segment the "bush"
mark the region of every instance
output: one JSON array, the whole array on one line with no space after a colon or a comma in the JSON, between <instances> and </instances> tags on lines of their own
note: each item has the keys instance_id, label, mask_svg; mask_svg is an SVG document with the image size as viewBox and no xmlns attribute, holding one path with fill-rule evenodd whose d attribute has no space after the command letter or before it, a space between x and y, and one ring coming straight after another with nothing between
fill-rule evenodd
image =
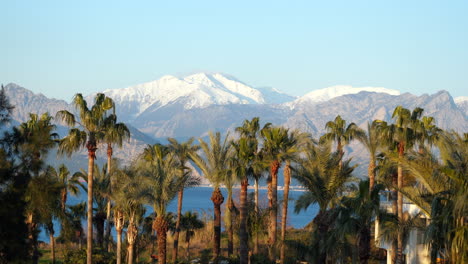
<instances>
[{"instance_id":1,"label":"bush","mask_svg":"<svg viewBox=\"0 0 468 264\"><path fill-rule=\"evenodd\" d=\"M86 264L86 256L87 258L86 250L82 249L77 249L79 250L69 250L65 252L64 257L64 264ZM93 252L93 263L98 264L112 264L116 262L116 259L113 253L106 252L100 249L95 249Z\"/></svg>"}]
</instances>

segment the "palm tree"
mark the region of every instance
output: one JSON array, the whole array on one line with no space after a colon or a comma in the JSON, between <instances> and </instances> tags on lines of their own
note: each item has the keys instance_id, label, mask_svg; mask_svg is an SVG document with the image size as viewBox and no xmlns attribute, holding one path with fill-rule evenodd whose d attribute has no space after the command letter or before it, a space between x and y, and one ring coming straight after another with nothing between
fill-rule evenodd
<instances>
[{"instance_id":1,"label":"palm tree","mask_svg":"<svg viewBox=\"0 0 468 264\"><path fill-rule=\"evenodd\" d=\"M41 116L31 113L30 118L27 122L23 123L17 128L13 128L13 143L16 153L20 154L20 158L23 165L27 170L29 170L36 175L38 174L43 164L43 158L49 151L51 149L56 146L59 137L57 133L53 132L55 130L56 126L52 124L52 117L47 113L42 114Z\"/></svg>"},{"instance_id":2,"label":"palm tree","mask_svg":"<svg viewBox=\"0 0 468 264\"><path fill-rule=\"evenodd\" d=\"M225 206L224 221L225 227L227 231L228 235L227 246L227 252L229 257L233 254L234 232L234 228L233 224L234 220L234 216L237 212L237 209L234 203L233 198L233 191L234 185L238 182L239 178L235 171L236 166L237 164L237 160L232 150L229 154L228 165L228 172L224 176L222 182L227 190L227 202Z\"/></svg>"},{"instance_id":3,"label":"palm tree","mask_svg":"<svg viewBox=\"0 0 468 264\"><path fill-rule=\"evenodd\" d=\"M50 238L50 243L52 251L52 262L55 263L55 249L53 219L59 217L61 212L60 205L60 193L62 186L53 175L56 170L52 167L47 167L43 172L33 177L29 183L25 196L25 200L27 204L26 210L27 222L30 233L30 238L33 244L33 263L38 263L39 256L37 236L37 228L38 224L45 226Z\"/></svg>"},{"instance_id":4,"label":"palm tree","mask_svg":"<svg viewBox=\"0 0 468 264\"><path fill-rule=\"evenodd\" d=\"M257 149L257 140L255 139L245 137L241 137L237 142L233 142L232 144L235 154L233 155L234 161L233 172L241 180L240 203L240 227L239 231L240 253L240 263L248 264L248 243L247 220L248 215L247 212L247 198L248 178L253 175L253 167L252 167Z\"/></svg>"},{"instance_id":5,"label":"palm tree","mask_svg":"<svg viewBox=\"0 0 468 264\"><path fill-rule=\"evenodd\" d=\"M134 255L134 247L138 233L138 227L144 219L145 209L143 206L143 197L141 195L141 191L142 187L139 181L138 174L135 170L135 168L121 170L119 169L114 169L115 181L112 187L111 199L115 202L115 207L120 218L117 222L119 233L118 247L117 249L118 261L121 261L121 235L124 222L120 219L128 219L127 234L128 252L127 256L129 264L133 263Z\"/></svg>"},{"instance_id":6,"label":"palm tree","mask_svg":"<svg viewBox=\"0 0 468 264\"><path fill-rule=\"evenodd\" d=\"M204 175L213 185L214 189L211 197L214 207L214 233L213 256L213 260L217 263L220 254L221 222L221 211L220 206L225 201L219 187L226 174L228 171L227 164L228 158L228 154L230 150L230 145L228 141L228 135L222 142L220 133L216 132L214 135L211 131L209 134L210 142L209 146L203 139L199 139L200 145L204 158L202 158L197 154L190 154L190 156L196 165L200 168Z\"/></svg>"},{"instance_id":7,"label":"palm tree","mask_svg":"<svg viewBox=\"0 0 468 264\"><path fill-rule=\"evenodd\" d=\"M345 145L349 144L354 138L362 136L363 132L354 122L346 126L346 121L342 119L339 114L334 121L330 121L326 123L325 128L329 131L320 138L321 141L335 141L337 145L336 146L336 150L341 156L345 155L343 149ZM342 166L342 162L340 162L339 166Z\"/></svg>"},{"instance_id":8,"label":"palm tree","mask_svg":"<svg viewBox=\"0 0 468 264\"><path fill-rule=\"evenodd\" d=\"M418 120L414 120L414 126L416 141L418 144L418 150L420 154L424 153L425 149L426 142L431 147L439 138L443 131L435 125L435 119L430 116L425 116Z\"/></svg>"},{"instance_id":9,"label":"palm tree","mask_svg":"<svg viewBox=\"0 0 468 264\"><path fill-rule=\"evenodd\" d=\"M361 133L357 135L357 139L362 143L369 153L368 178L369 176L369 189L372 190L375 184L375 176L376 160L377 152L384 146L381 142L381 135L378 122L375 121L371 123L367 123L367 133Z\"/></svg>"},{"instance_id":10,"label":"palm tree","mask_svg":"<svg viewBox=\"0 0 468 264\"><path fill-rule=\"evenodd\" d=\"M289 133L288 140L285 145L286 146L285 152L288 153L285 166L283 170L284 177L283 200L282 214L281 229L281 240L280 259L280 263L284 264L285 258L285 243L286 227L288 210L289 194L289 190L291 178L291 161L298 161L301 148L313 142L309 134L296 131Z\"/></svg>"},{"instance_id":11,"label":"palm tree","mask_svg":"<svg viewBox=\"0 0 468 264\"><path fill-rule=\"evenodd\" d=\"M373 189L369 189L370 181L366 180L360 182L356 191L351 196L342 198L341 205L338 209L339 213L337 218L335 221L336 230L339 234L338 237L345 237L347 233L352 233L356 238L357 242L359 262L363 264L367 264L370 257L371 245L371 232L370 227L377 216L384 213L380 208L380 196L379 192L384 189L384 185L376 185Z\"/></svg>"},{"instance_id":12,"label":"palm tree","mask_svg":"<svg viewBox=\"0 0 468 264\"><path fill-rule=\"evenodd\" d=\"M468 207L466 206L467 192L466 166L468 165L468 142L464 140L461 136L455 133L439 133L440 140L437 144L440 151L440 158L428 152L414 151L408 153L406 158L401 163L402 168L417 180L416 186L405 187L400 191L410 200L421 209L424 214L431 219L426 231L426 237L431 249L431 258L434 263L438 255L443 256L448 260L463 263L467 261L468 255L463 252L467 252L466 243L462 242L468 239L467 229L463 219L468 213Z\"/></svg>"},{"instance_id":13,"label":"palm tree","mask_svg":"<svg viewBox=\"0 0 468 264\"><path fill-rule=\"evenodd\" d=\"M321 242L326 240L327 232L329 231L331 220L331 215L328 209L333 208L338 205L341 194L345 189L345 185L351 178L354 167L349 166L350 160L345 160L340 168L339 164L342 159L340 153L331 153L329 144L316 146L309 144L305 152L307 157L299 162L299 167L295 176L301 185L307 188L307 192L303 194L296 200L295 211L297 213L301 210L306 210L311 204L318 204L319 211L313 222L316 227L315 245L317 250L318 248L316 263L326 263L328 250L318 246Z\"/></svg>"},{"instance_id":14,"label":"palm tree","mask_svg":"<svg viewBox=\"0 0 468 264\"><path fill-rule=\"evenodd\" d=\"M31 113L30 118L27 122L23 123L17 128L13 128L12 134L6 132L6 137L11 138L14 153L18 154L21 164L21 170L24 170L24 173L28 174L32 173L36 178L32 180L40 180L44 181L49 180L49 174L43 177L39 177L43 163L44 156L48 153L49 150L55 146L57 142L58 134L54 132L56 126L51 124L52 118L48 113L45 113L40 116ZM37 214L46 215L48 220L52 219L54 212L43 211L39 212L35 211L39 204L35 204L27 214L26 222L28 226L29 236L29 241L33 249L33 262L37 263L38 259L37 236L35 233L38 221L35 220ZM31 185L28 185L28 189L32 189ZM31 200L30 203L35 202ZM51 196L46 197L51 198Z\"/></svg>"},{"instance_id":15,"label":"palm tree","mask_svg":"<svg viewBox=\"0 0 468 264\"><path fill-rule=\"evenodd\" d=\"M143 158L142 163L138 165L143 178L139 180L142 184L141 196L152 206L156 216L152 227L157 231L158 248L158 263L166 264L166 238L170 220L166 210L168 205L175 197L180 188L180 182L178 177L180 168L178 161L173 153L168 152L167 148L158 144L146 146L142 156Z\"/></svg>"},{"instance_id":16,"label":"palm tree","mask_svg":"<svg viewBox=\"0 0 468 264\"><path fill-rule=\"evenodd\" d=\"M112 176L112 163L113 147L113 143L122 148L123 141L130 138L130 132L127 126L123 123L118 123L116 114L114 109L113 113L107 116L104 121L105 131L103 141L107 146L107 173L109 178L113 177ZM110 235L111 231L111 202L108 198L107 204L106 221L107 219L105 234L105 243L106 241L108 251L110 251L110 245L109 240L111 239ZM112 180L109 181L112 183Z\"/></svg>"},{"instance_id":17,"label":"palm tree","mask_svg":"<svg viewBox=\"0 0 468 264\"><path fill-rule=\"evenodd\" d=\"M263 152L261 148L259 148L258 139L261 130L260 127L260 121L259 117L255 117L250 120L244 120L242 126L236 128L236 132L240 133L240 137L244 137L257 142L254 158L252 165L252 176L255 182L254 183L255 211L258 215L259 211L259 181L262 176L268 169L267 165L263 159ZM258 234L256 234L254 242L254 254L258 254L258 245L259 243L258 238ZM271 127L271 123L266 123L262 129L266 129Z\"/></svg>"},{"instance_id":18,"label":"palm tree","mask_svg":"<svg viewBox=\"0 0 468 264\"><path fill-rule=\"evenodd\" d=\"M289 159L292 154L297 152L293 145L294 145L289 139L288 130L281 127L268 127L260 131L263 139L263 146L262 151L265 159L269 161L270 174L268 180L268 193L270 213L269 238L269 257L270 261L276 261L276 244L277 222L277 196L278 174L282 162Z\"/></svg>"},{"instance_id":19,"label":"palm tree","mask_svg":"<svg viewBox=\"0 0 468 264\"><path fill-rule=\"evenodd\" d=\"M58 171L56 171L55 176L60 183L62 184L63 188L61 191L61 208L63 213L65 213L66 208L66 204L68 196L68 192L69 192L75 196L79 194L79 187L84 188L83 184L79 181L81 175L77 174L73 174L71 177L69 171L67 167L63 164L62 164L58 167Z\"/></svg>"},{"instance_id":20,"label":"palm tree","mask_svg":"<svg viewBox=\"0 0 468 264\"><path fill-rule=\"evenodd\" d=\"M188 261L190 261L190 241L192 237L193 237L195 233L194 230L204 228L204 222L199 219L198 220L198 215L197 213L193 213L190 211L188 211L182 216L181 221L181 231L185 231L185 241L187 245L186 252L186 256Z\"/></svg>"},{"instance_id":21,"label":"palm tree","mask_svg":"<svg viewBox=\"0 0 468 264\"><path fill-rule=\"evenodd\" d=\"M64 110L57 112L56 116L67 124L71 128L68 135L60 141L59 148L59 154L65 153L69 156L83 147L86 147L88 151L88 192L87 225L87 264L92 264L92 255L93 213L92 209L93 205L93 183L94 161L96 157L97 144L103 140L106 129L104 120L106 112L114 108L114 103L111 98L107 97L104 94L98 93L95 98L94 105L89 109L87 103L81 94L76 94L73 99L73 104L78 111L79 119L74 115L68 111Z\"/></svg>"},{"instance_id":22,"label":"palm tree","mask_svg":"<svg viewBox=\"0 0 468 264\"><path fill-rule=\"evenodd\" d=\"M385 138L396 150L398 154L398 171L397 186L398 190L403 189L403 169L400 163L403 161L406 151L412 147L416 139L416 133L415 128L423 111L423 108L416 108L411 112L407 109L397 105L392 115L395 120L394 124L384 127L383 133ZM403 251L403 235L400 231L398 235L397 248L397 257L396 262L400 264L403 260L402 249ZM403 219L403 195L401 191L398 191L397 198L397 214L400 221Z\"/></svg>"},{"instance_id":23,"label":"palm tree","mask_svg":"<svg viewBox=\"0 0 468 264\"><path fill-rule=\"evenodd\" d=\"M175 263L177 262L179 241L180 225L181 217L182 213L183 195L185 188L194 186L199 184L199 179L194 177L192 174L192 170L186 166L190 159L189 154L198 152L199 146L193 144L194 138L190 138L190 139L183 143L179 143L176 139L172 138L168 138L169 143L168 148L173 152L177 159L179 164L179 172L180 190L178 190L178 196L177 217L174 236L174 245L172 258L172 262Z\"/></svg>"}]
</instances>

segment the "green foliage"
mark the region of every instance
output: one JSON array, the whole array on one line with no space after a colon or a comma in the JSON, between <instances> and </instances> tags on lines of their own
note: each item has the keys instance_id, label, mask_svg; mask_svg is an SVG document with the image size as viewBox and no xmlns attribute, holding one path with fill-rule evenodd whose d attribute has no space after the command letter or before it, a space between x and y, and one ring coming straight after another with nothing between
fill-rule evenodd
<instances>
[{"instance_id":1,"label":"green foliage","mask_svg":"<svg viewBox=\"0 0 468 264\"><path fill-rule=\"evenodd\" d=\"M64 257L63 264L85 264L86 262L86 250L82 249L77 249L79 250L67 250L64 255ZM114 254L105 251L100 249L97 249L93 251L93 263L98 264L114 264L116 260Z\"/></svg>"}]
</instances>

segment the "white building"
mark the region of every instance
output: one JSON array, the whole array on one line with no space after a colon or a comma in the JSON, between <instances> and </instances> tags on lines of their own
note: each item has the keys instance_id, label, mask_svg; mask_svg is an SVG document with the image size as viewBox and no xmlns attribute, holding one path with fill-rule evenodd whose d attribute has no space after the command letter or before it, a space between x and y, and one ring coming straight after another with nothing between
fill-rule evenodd
<instances>
[{"instance_id":1,"label":"white building","mask_svg":"<svg viewBox=\"0 0 468 264\"><path fill-rule=\"evenodd\" d=\"M430 253L429 246L424 244L424 231L415 228L409 232L407 242L404 248L403 253L407 264L430 264ZM392 264L391 258L392 252L394 250L391 244L381 238L376 241L376 246L383 249L387 250L387 264ZM403 208L403 212L407 212L409 215L414 216L420 213L420 209L416 205L409 203L404 203ZM388 212L392 212L392 206L390 202L382 201L380 206L386 208ZM375 228L375 237L379 238L380 231L380 227L378 221L376 221Z\"/></svg>"}]
</instances>

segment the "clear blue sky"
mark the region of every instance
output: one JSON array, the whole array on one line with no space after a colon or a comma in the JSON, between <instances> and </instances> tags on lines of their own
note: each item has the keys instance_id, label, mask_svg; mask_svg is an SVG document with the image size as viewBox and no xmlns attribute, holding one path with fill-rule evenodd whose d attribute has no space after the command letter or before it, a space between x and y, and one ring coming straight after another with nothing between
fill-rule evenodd
<instances>
[{"instance_id":1,"label":"clear blue sky","mask_svg":"<svg viewBox=\"0 0 468 264\"><path fill-rule=\"evenodd\" d=\"M447 90L454 96L468 96L468 1L251 1L61 1L36 1L6 0L0 2L0 83L14 82L29 89L53 97L69 100L77 91L86 94L111 88L121 88L156 79L167 74L177 75L202 71L221 72L228 73L253 86L272 86L294 95L302 95L313 90L339 84L358 86L380 86L418 94Z\"/></svg>"}]
</instances>

